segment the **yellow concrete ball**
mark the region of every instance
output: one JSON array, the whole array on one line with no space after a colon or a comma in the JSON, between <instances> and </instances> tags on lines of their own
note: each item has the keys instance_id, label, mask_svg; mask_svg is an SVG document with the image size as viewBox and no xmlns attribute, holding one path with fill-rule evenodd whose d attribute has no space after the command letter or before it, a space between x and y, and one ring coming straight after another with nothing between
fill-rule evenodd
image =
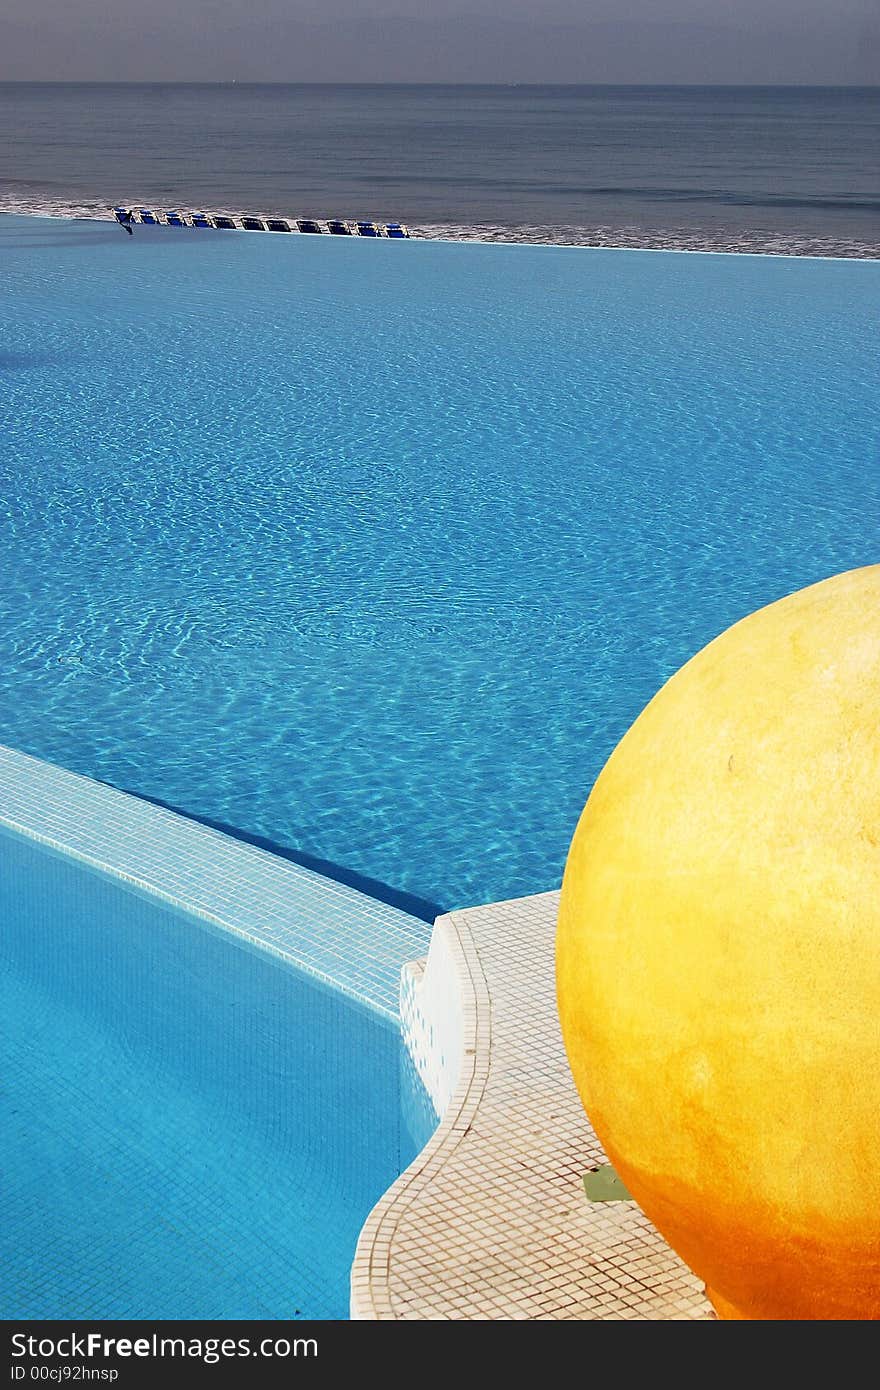
<instances>
[{"instance_id":1,"label":"yellow concrete ball","mask_svg":"<svg viewBox=\"0 0 880 1390\"><path fill-rule=\"evenodd\" d=\"M562 890L557 945L558 1002L566 1049L584 1106L617 1171L647 1214L700 1277L721 1316L783 1319L880 1318L880 565L841 574L754 613L712 642L665 685L622 739L596 782L571 844Z\"/></svg>"}]
</instances>

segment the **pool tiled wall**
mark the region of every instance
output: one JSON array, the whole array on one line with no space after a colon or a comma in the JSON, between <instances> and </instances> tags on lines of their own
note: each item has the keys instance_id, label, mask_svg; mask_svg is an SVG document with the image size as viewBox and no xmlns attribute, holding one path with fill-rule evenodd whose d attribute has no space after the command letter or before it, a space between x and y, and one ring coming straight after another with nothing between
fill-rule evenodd
<instances>
[{"instance_id":1,"label":"pool tiled wall","mask_svg":"<svg viewBox=\"0 0 880 1390\"><path fill-rule=\"evenodd\" d=\"M235 933L395 1020L399 1018L399 984L402 962L425 954L431 928L425 922L335 881L123 792L0 745L0 824L134 884L176 906Z\"/></svg>"}]
</instances>

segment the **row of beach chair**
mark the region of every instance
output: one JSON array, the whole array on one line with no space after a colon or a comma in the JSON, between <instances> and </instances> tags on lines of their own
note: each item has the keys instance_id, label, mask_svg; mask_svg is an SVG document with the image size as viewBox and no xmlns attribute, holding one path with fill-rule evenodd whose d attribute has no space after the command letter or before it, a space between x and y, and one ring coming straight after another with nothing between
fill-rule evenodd
<instances>
[{"instance_id":1,"label":"row of beach chair","mask_svg":"<svg viewBox=\"0 0 880 1390\"><path fill-rule=\"evenodd\" d=\"M273 217L239 216L199 212L187 213L171 210L161 212L146 208L128 208L117 206L113 209L116 220L126 227L135 224L202 228L224 230L240 229L252 231L297 232L311 234L354 235L395 239L409 239L410 233L406 225L398 222L382 223L333 219L323 222L306 218L291 220Z\"/></svg>"}]
</instances>

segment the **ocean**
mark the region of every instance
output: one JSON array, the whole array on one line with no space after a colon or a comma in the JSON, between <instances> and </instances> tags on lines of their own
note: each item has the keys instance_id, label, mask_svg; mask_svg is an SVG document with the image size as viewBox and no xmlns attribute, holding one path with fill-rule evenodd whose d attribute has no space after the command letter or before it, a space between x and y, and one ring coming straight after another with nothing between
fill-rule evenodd
<instances>
[{"instance_id":1,"label":"ocean","mask_svg":"<svg viewBox=\"0 0 880 1390\"><path fill-rule=\"evenodd\" d=\"M295 216L401 219L417 236L864 257L880 257L880 88L507 86L168 85L0 83L0 211L106 217L113 202Z\"/></svg>"}]
</instances>

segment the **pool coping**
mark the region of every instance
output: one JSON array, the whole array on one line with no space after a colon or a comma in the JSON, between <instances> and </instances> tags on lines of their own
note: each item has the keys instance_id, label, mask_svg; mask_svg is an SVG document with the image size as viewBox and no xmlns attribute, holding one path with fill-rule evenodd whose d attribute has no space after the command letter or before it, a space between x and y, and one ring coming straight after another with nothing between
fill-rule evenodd
<instances>
[{"instance_id":1,"label":"pool coping","mask_svg":"<svg viewBox=\"0 0 880 1390\"><path fill-rule=\"evenodd\" d=\"M426 1193L434 1177L443 1169L468 1131L482 1096L488 1076L491 1039L491 1006L487 983L472 941L458 929L455 913L437 917L431 939L432 949L441 939L447 950L453 973L449 983L456 996L461 1018L459 1065L452 1094L436 1131L411 1165L403 1172L374 1207L361 1230L351 1272L351 1317L355 1320L381 1320L397 1318L394 1295L395 1273L392 1267L392 1248L402 1212ZM415 962L415 974L424 977L425 963Z\"/></svg>"},{"instance_id":2,"label":"pool coping","mask_svg":"<svg viewBox=\"0 0 880 1390\"><path fill-rule=\"evenodd\" d=\"M228 932L399 1024L399 982L401 963L424 951L430 925L378 899L181 815L97 781L0 745L0 824Z\"/></svg>"},{"instance_id":3,"label":"pool coping","mask_svg":"<svg viewBox=\"0 0 880 1390\"><path fill-rule=\"evenodd\" d=\"M402 996L421 995L422 1009L404 1011L404 1033L428 1087L447 1085L449 1099L441 1124L423 1151L374 1207L362 1229L351 1271L351 1318L358 1320L606 1320L704 1320L714 1317L700 1284L633 1201L587 1201L583 1173L607 1160L584 1112L566 1062L555 1006L554 943L558 892L449 913L437 919L427 961L404 972ZM452 1046L443 1019L459 1018Z\"/></svg>"}]
</instances>

